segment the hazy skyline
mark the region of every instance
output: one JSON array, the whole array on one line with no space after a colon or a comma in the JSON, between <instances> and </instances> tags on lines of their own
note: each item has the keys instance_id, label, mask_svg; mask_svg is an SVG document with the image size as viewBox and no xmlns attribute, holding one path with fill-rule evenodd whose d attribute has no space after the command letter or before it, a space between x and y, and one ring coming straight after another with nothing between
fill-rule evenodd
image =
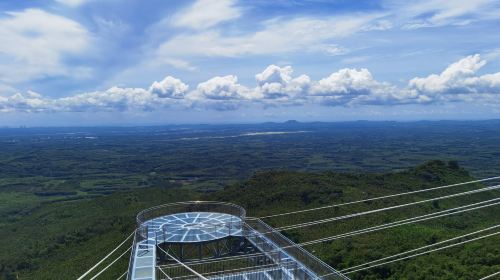
<instances>
[{"instance_id":1,"label":"hazy skyline","mask_svg":"<svg viewBox=\"0 0 500 280\"><path fill-rule=\"evenodd\" d=\"M458 119L487 119L500 117L500 36L497 29L500 22L500 2L487 0L469 1L258 1L214 0L184 1L47 0L43 1L7 1L0 4L0 125L76 125L259 122L293 119L308 121Z\"/></svg>"}]
</instances>

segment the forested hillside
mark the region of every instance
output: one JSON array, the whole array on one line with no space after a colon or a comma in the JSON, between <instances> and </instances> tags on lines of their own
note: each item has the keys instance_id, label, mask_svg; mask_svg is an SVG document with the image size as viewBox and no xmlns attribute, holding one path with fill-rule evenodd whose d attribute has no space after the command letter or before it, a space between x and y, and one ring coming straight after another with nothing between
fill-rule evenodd
<instances>
[{"instance_id":1,"label":"forested hillside","mask_svg":"<svg viewBox=\"0 0 500 280\"><path fill-rule=\"evenodd\" d=\"M233 202L245 206L250 216L260 216L396 193L471 180L471 176L454 162L434 161L405 171L395 173L375 174L324 172L314 173L279 171L257 173L249 179L209 194L179 189L149 188L119 192L103 197L94 199L43 203L27 212L11 213L9 220L3 221L0 231L0 279L74 279L104 256L133 230L136 212L149 206L175 201L201 199ZM341 269L494 225L498 222L499 206L434 220L371 233L306 247L310 251L336 268ZM484 275L500 270L500 238L493 237L466 245L351 275L352 279L476 279L478 275ZM492 191L428 203L285 232L287 236L298 242L302 242L396 220L498 197L499 191ZM478 188L480 184L476 184L391 199L377 201L267 219L265 221L275 226L281 226L364 211ZM115 279L126 270L128 259L126 256L100 279ZM123 250L112 256L118 256Z\"/></svg>"},{"instance_id":2,"label":"forested hillside","mask_svg":"<svg viewBox=\"0 0 500 280\"><path fill-rule=\"evenodd\" d=\"M44 203L28 212L10 213L9 218L0 229L0 279L75 279L86 270L96 263L131 233L135 228L135 216L141 210L151 206L170 202L192 200L196 198L196 194L182 190L171 190L159 188L149 188L142 191L127 191L100 198L85 200ZM119 262L103 275L101 279L115 279L128 267L128 255Z\"/></svg>"},{"instance_id":3,"label":"forested hillside","mask_svg":"<svg viewBox=\"0 0 500 280\"><path fill-rule=\"evenodd\" d=\"M306 173L281 171L261 173L254 176L249 180L226 188L211 195L211 199L221 201L232 201L245 207L251 216L261 216L345 202L459 182L472 180L469 174L454 162L434 161L403 172L383 174L350 174L329 172L319 173ZM450 238L498 224L500 206L493 206L488 208L394 228L305 247L337 269L342 269ZM498 271L500 267L500 238L496 236L459 247L349 275L353 279L475 279L480 275L486 275ZM492 191L483 193L435 201L418 205L292 230L284 233L297 242L304 242L430 213L498 197L500 191ZM263 219L274 226L284 226L365 211L476 189L480 184L473 184L402 197L346 206L329 208L310 212Z\"/></svg>"}]
</instances>

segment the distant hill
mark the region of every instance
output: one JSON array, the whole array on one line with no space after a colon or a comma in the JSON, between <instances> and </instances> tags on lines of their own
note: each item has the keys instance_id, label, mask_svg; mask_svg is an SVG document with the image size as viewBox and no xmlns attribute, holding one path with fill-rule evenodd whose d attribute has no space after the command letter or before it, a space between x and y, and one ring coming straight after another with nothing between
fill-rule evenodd
<instances>
[{"instance_id":1,"label":"distant hill","mask_svg":"<svg viewBox=\"0 0 500 280\"><path fill-rule=\"evenodd\" d=\"M329 203L360 199L373 196L380 196L386 193L402 192L426 188L440 184L445 184L473 180L467 171L461 168L454 162L433 161L405 171L386 174L321 172L317 173L285 171L270 171L257 173L248 180L226 187L222 190L211 194L208 198L215 200L234 202L247 208L250 215L266 215L281 210L299 209Z\"/></svg>"}]
</instances>

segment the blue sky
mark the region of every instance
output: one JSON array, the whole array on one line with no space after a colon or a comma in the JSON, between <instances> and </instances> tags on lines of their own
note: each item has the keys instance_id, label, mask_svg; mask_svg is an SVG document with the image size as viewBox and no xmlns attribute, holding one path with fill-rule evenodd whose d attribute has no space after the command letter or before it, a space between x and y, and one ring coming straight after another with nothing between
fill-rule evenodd
<instances>
[{"instance_id":1,"label":"blue sky","mask_svg":"<svg viewBox=\"0 0 500 280\"><path fill-rule=\"evenodd\" d=\"M500 118L500 2L488 0L370 1L263 1L212 0L180 1L149 0L145 1L91 0L44 0L40 1L0 1L0 125L8 126L27 125L48 126L57 125L79 125L199 123L282 121L289 119L308 121L461 119Z\"/></svg>"}]
</instances>

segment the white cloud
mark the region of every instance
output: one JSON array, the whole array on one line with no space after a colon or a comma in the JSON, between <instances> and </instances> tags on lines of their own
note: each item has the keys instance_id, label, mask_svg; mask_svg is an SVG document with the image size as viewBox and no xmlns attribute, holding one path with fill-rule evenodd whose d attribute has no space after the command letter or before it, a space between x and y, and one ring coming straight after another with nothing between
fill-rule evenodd
<instances>
[{"instance_id":1,"label":"white cloud","mask_svg":"<svg viewBox=\"0 0 500 280\"><path fill-rule=\"evenodd\" d=\"M140 88L127 88L113 87L105 91L99 91L80 94L74 96L62 98L54 100L53 108L58 111L123 111L131 109L146 110L151 110L161 104L160 98L155 94L147 90Z\"/></svg>"},{"instance_id":2,"label":"white cloud","mask_svg":"<svg viewBox=\"0 0 500 280\"><path fill-rule=\"evenodd\" d=\"M174 26L183 27L187 27L193 29L206 29L216 25L222 22L234 19L240 17L241 13L240 9L235 6L235 1L231 0L198 0L184 11L182 11L173 17L172 22Z\"/></svg>"},{"instance_id":3,"label":"white cloud","mask_svg":"<svg viewBox=\"0 0 500 280\"><path fill-rule=\"evenodd\" d=\"M81 54L89 46L91 37L86 29L78 23L67 18L36 9L28 9L20 12L7 12L0 20L0 37L3 41L0 45L0 80L9 83L28 81L39 78L55 76L65 76L78 75L82 73L89 74L87 68L70 68L65 64L64 59L67 55Z\"/></svg>"},{"instance_id":4,"label":"white cloud","mask_svg":"<svg viewBox=\"0 0 500 280\"><path fill-rule=\"evenodd\" d=\"M196 91L192 96L193 99L198 99L203 98L217 100L236 100L247 99L251 98L251 93L249 89L239 84L236 76L232 75L225 76L217 76L199 84L198 85Z\"/></svg>"},{"instance_id":5,"label":"white cloud","mask_svg":"<svg viewBox=\"0 0 500 280\"><path fill-rule=\"evenodd\" d=\"M476 72L486 64L486 60L482 60L479 54L475 54L464 58L450 65L440 74L433 74L423 78L418 77L410 80L409 87L421 93L437 97L445 95L456 94L495 94L500 93L500 73L487 74L478 76Z\"/></svg>"},{"instance_id":6,"label":"white cloud","mask_svg":"<svg viewBox=\"0 0 500 280\"><path fill-rule=\"evenodd\" d=\"M404 3L400 1L386 1L386 4L392 12L395 18L399 18L403 23L403 28L408 29L414 29L426 27L434 27L450 25L466 25L478 20L482 20L494 18L494 15L490 15L492 10L498 9L498 2L493 0L475 0L477 1L461 0L450 1L444 0L417 0L410 3Z\"/></svg>"},{"instance_id":7,"label":"white cloud","mask_svg":"<svg viewBox=\"0 0 500 280\"><path fill-rule=\"evenodd\" d=\"M194 33L186 33L175 36L160 45L156 52L158 59L164 58L194 56L213 56L232 57L244 55L255 55L272 54L307 50L312 51L325 50L324 43L330 39L345 36L361 30L371 20L380 15L360 15L353 17L339 17L332 19L298 18L286 21L271 20L263 23L263 28L258 31L242 35L228 36L219 30L210 30Z\"/></svg>"},{"instance_id":8,"label":"white cloud","mask_svg":"<svg viewBox=\"0 0 500 280\"><path fill-rule=\"evenodd\" d=\"M359 103L378 103L382 98L386 102L392 102L398 98L398 92L395 87L390 84L376 81L368 70L364 68L360 69L353 69L345 68L333 73L328 77L324 78L313 84L310 94L317 97L315 98L326 104L333 105L339 105Z\"/></svg>"},{"instance_id":9,"label":"white cloud","mask_svg":"<svg viewBox=\"0 0 500 280\"><path fill-rule=\"evenodd\" d=\"M213 109L221 111L234 110L242 106L245 102L249 103L256 100L255 92L244 86L238 83L237 77L233 75L228 75L226 76L217 76L199 84L195 90L187 94L185 104L191 107Z\"/></svg>"},{"instance_id":10,"label":"white cloud","mask_svg":"<svg viewBox=\"0 0 500 280\"><path fill-rule=\"evenodd\" d=\"M40 94L29 90L26 94L16 93L8 97L0 97L0 112L22 111L29 112L39 112L46 111L51 109L51 100L43 98Z\"/></svg>"},{"instance_id":11,"label":"white cloud","mask_svg":"<svg viewBox=\"0 0 500 280\"><path fill-rule=\"evenodd\" d=\"M345 48L335 44L331 44L333 45L326 45L324 48L327 54L334 56L339 55L343 55L348 53L349 51L349 50Z\"/></svg>"},{"instance_id":12,"label":"white cloud","mask_svg":"<svg viewBox=\"0 0 500 280\"><path fill-rule=\"evenodd\" d=\"M164 63L178 69L190 71L194 71L198 68L192 65L187 61L179 59L170 59L168 58L163 60Z\"/></svg>"},{"instance_id":13,"label":"white cloud","mask_svg":"<svg viewBox=\"0 0 500 280\"><path fill-rule=\"evenodd\" d=\"M312 81L306 74L294 78L292 66L270 65L255 76L257 84L252 88L239 84L236 75L217 76L199 84L192 90L181 80L168 76L159 82L155 82L147 89L113 87L107 90L83 93L67 97L51 99L32 91L22 94L18 93L8 96L0 95L0 111L51 112L95 111L160 110L174 106L185 108L207 108L219 110L233 110L245 105L278 106L302 105L309 103L333 106L383 105L442 103L453 101L495 104L500 104L500 72L481 75L476 74L487 62L478 55L471 55L451 64L441 74L433 74L426 77L411 79L406 87L400 87L376 80L368 69L341 69L318 81Z\"/></svg>"},{"instance_id":14,"label":"white cloud","mask_svg":"<svg viewBox=\"0 0 500 280\"><path fill-rule=\"evenodd\" d=\"M29 91L25 94L17 93L6 97L0 96L0 111L47 112L73 112L96 111L125 111L129 110L148 111L167 107L175 104L179 104L183 103L184 95L188 90L188 86L178 79L168 76L160 82L154 82L149 89L139 88L130 88L112 87L104 91L100 91L88 92L66 97L50 99L43 96L33 91Z\"/></svg>"},{"instance_id":15,"label":"white cloud","mask_svg":"<svg viewBox=\"0 0 500 280\"><path fill-rule=\"evenodd\" d=\"M301 95L305 95L310 85L311 81L309 77L305 75L302 75L296 78L292 77L293 70L291 66L280 67L275 65L269 65L264 71L254 76L259 84L255 90L265 99L279 99L283 98L287 99L293 98L297 98Z\"/></svg>"},{"instance_id":16,"label":"white cloud","mask_svg":"<svg viewBox=\"0 0 500 280\"><path fill-rule=\"evenodd\" d=\"M71 112L94 111L114 111L137 110L151 110L165 104L164 99L160 98L156 95L146 90L139 88L125 88L113 87L105 91L99 91L79 94L72 96L54 99L46 98L39 94L30 91L26 94L17 93L11 96L4 98L0 98L0 111L7 112L11 111L34 112Z\"/></svg>"},{"instance_id":17,"label":"white cloud","mask_svg":"<svg viewBox=\"0 0 500 280\"><path fill-rule=\"evenodd\" d=\"M156 94L161 97L173 98L178 99L182 99L187 92L189 87L180 80L170 76L166 76L163 80L159 82L155 81L151 86L149 90L152 93Z\"/></svg>"},{"instance_id":18,"label":"white cloud","mask_svg":"<svg viewBox=\"0 0 500 280\"><path fill-rule=\"evenodd\" d=\"M328 55L343 55L349 52L349 49L339 46L335 40L360 32L379 32L393 28L397 26L407 29L453 25L466 25L479 20L497 19L500 14L500 6L496 0L480 0L476 1L460 0L456 1L436 0L427 1L419 0L404 4L400 1L386 0L382 2L383 9L376 12L364 13L337 14L333 17L281 17L255 22L255 28L250 31L238 33L217 24L228 21L237 25L241 22L234 20L241 18L243 10L236 7L234 1L200 0L175 15L170 21L175 25L189 28L193 30L180 30L157 45L152 52L154 61L171 61L170 65L180 69L195 68L186 62L195 57L237 57L257 55L270 55L299 52L322 52ZM164 26L164 19L160 25ZM248 30L247 27L239 30ZM161 30L154 33L160 34Z\"/></svg>"},{"instance_id":19,"label":"white cloud","mask_svg":"<svg viewBox=\"0 0 500 280\"><path fill-rule=\"evenodd\" d=\"M356 93L361 94L370 91L371 88L378 85L378 84L373 78L371 74L368 70L364 68L359 70L355 69L349 69L345 68L333 73L328 77L320 80L313 88L313 93L316 95L330 95L349 94Z\"/></svg>"},{"instance_id":20,"label":"white cloud","mask_svg":"<svg viewBox=\"0 0 500 280\"><path fill-rule=\"evenodd\" d=\"M409 3L391 0L382 1L384 9L379 12L365 13L352 13L348 15L337 15L333 17L311 17L277 18L256 22L256 29L245 33L228 32L222 28L214 28L218 23L231 20L238 24L234 19L241 17L241 10L234 7L234 1L199 0L187 9L178 13L173 19L175 25L193 28L195 31L180 32L159 44L155 52L155 59L185 59L196 56L223 57L235 57L247 55L264 55L281 54L291 52L322 52L332 55L346 54L348 50L335 44L333 40L360 32L381 31L391 29L395 26L411 29L429 26L464 25L479 20L499 18L500 6L496 0L480 0L476 1L462 0L455 1L437 0L426 1L418 0Z\"/></svg>"},{"instance_id":21,"label":"white cloud","mask_svg":"<svg viewBox=\"0 0 500 280\"><path fill-rule=\"evenodd\" d=\"M52 109L58 111L115 111L138 110L147 111L167 107L176 104L182 103L188 90L188 86L180 80L170 76L168 76L159 82L155 81L149 89L139 88L130 88L112 87L105 91L98 91L79 94L72 96L52 100Z\"/></svg>"}]
</instances>

